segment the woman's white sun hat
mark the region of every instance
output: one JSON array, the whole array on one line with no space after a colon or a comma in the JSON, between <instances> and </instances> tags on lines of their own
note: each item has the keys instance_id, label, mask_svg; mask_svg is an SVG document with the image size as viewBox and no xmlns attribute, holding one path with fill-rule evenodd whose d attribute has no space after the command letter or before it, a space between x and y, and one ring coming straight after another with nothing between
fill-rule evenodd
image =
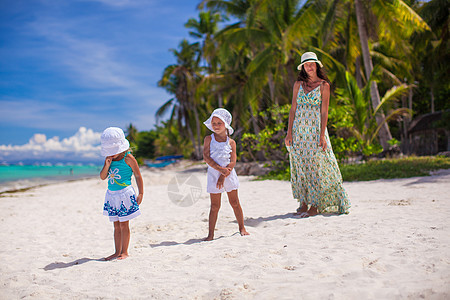
<instances>
[{"instance_id":1,"label":"woman's white sun hat","mask_svg":"<svg viewBox=\"0 0 450 300\"><path fill-rule=\"evenodd\" d=\"M112 156L123 152L129 149L130 145L128 140L125 137L123 130L117 127L109 127L102 132L101 139L101 156Z\"/></svg>"},{"instance_id":2,"label":"woman's white sun hat","mask_svg":"<svg viewBox=\"0 0 450 300\"><path fill-rule=\"evenodd\" d=\"M232 115L227 110L222 108L219 108L214 110L208 120L207 119L204 123L209 130L214 131L212 126L211 123L213 117L217 117L223 121L229 133L229 135L232 135L234 131L232 127L230 125L232 121Z\"/></svg>"},{"instance_id":3,"label":"woman's white sun hat","mask_svg":"<svg viewBox=\"0 0 450 300\"><path fill-rule=\"evenodd\" d=\"M301 62L296 69L301 70L302 67L304 63L309 62L314 62L318 63L321 68L323 67L322 63L318 60L317 55L313 52L305 52L301 57Z\"/></svg>"}]
</instances>

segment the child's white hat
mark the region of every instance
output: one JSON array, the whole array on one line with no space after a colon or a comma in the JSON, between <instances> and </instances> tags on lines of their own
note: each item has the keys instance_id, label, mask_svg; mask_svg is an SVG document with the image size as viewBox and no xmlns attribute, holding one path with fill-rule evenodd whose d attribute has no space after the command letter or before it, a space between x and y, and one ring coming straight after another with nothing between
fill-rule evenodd
<instances>
[{"instance_id":1,"label":"child's white hat","mask_svg":"<svg viewBox=\"0 0 450 300\"><path fill-rule=\"evenodd\" d=\"M123 130L117 127L109 127L102 132L101 139L101 156L112 156L123 152L129 149L130 145L128 140L125 137Z\"/></svg>"},{"instance_id":2,"label":"child's white hat","mask_svg":"<svg viewBox=\"0 0 450 300\"><path fill-rule=\"evenodd\" d=\"M207 126L206 127L212 131L214 131L212 127L211 122L213 117L217 117L223 121L229 133L229 135L232 135L234 131L232 127L230 125L232 121L232 115L227 110L222 108L219 108L214 110L208 120L207 120L203 123Z\"/></svg>"}]
</instances>

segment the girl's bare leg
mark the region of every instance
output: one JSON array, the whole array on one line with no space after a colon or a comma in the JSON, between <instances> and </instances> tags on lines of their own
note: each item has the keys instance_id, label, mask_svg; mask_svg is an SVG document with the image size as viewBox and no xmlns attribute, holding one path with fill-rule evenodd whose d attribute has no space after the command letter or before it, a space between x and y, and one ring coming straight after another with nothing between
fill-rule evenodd
<instances>
[{"instance_id":1,"label":"girl's bare leg","mask_svg":"<svg viewBox=\"0 0 450 300\"><path fill-rule=\"evenodd\" d=\"M209 231L208 236L203 240L205 241L209 241L213 240L214 236L214 232L216 223L217 222L218 214L221 204L221 194L212 194L211 192L210 197L211 201L211 205L209 217Z\"/></svg>"},{"instance_id":2,"label":"girl's bare leg","mask_svg":"<svg viewBox=\"0 0 450 300\"><path fill-rule=\"evenodd\" d=\"M124 259L128 257L128 249L130 238L130 232L129 225L129 221L124 221L126 222L120 222L121 236L121 252L119 256L118 255L118 259Z\"/></svg>"},{"instance_id":3,"label":"girl's bare leg","mask_svg":"<svg viewBox=\"0 0 450 300\"><path fill-rule=\"evenodd\" d=\"M121 222L117 221L113 223L114 227L114 237L115 249L115 253L105 258L106 261L111 260L116 258L121 254L122 248L122 239L120 223Z\"/></svg>"},{"instance_id":4,"label":"girl's bare leg","mask_svg":"<svg viewBox=\"0 0 450 300\"><path fill-rule=\"evenodd\" d=\"M240 204L238 196L238 190L234 190L232 191L227 193L229 200L229 202L232 207L234 211L235 216L239 226L239 230L241 235L249 235L249 234L246 230L244 225L243 212L241 207Z\"/></svg>"}]
</instances>

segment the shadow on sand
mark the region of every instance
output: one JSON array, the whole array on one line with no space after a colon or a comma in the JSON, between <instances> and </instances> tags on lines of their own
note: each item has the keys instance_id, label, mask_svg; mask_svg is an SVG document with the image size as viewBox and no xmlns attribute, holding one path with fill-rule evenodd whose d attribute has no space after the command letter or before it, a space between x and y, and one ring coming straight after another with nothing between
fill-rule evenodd
<instances>
[{"instance_id":1,"label":"shadow on sand","mask_svg":"<svg viewBox=\"0 0 450 300\"><path fill-rule=\"evenodd\" d=\"M299 214L293 213L287 213L282 215L277 215L265 217L253 218L246 218L244 222L246 227L247 226L252 227L256 227L260 226L261 223L266 222L277 220L288 219L299 219L299 220L317 217L318 216L327 217L338 216L341 214L335 213L324 213L318 214L314 216L310 216L307 218L300 218ZM235 221L234 219L233 223L237 223L236 219Z\"/></svg>"},{"instance_id":2,"label":"shadow on sand","mask_svg":"<svg viewBox=\"0 0 450 300\"><path fill-rule=\"evenodd\" d=\"M256 227L258 227L261 223L275 220L284 219L298 219L298 216L293 213L287 213L283 215L277 215L265 217L253 218L247 218L244 220L245 226ZM237 223L236 219L232 222Z\"/></svg>"},{"instance_id":3,"label":"shadow on sand","mask_svg":"<svg viewBox=\"0 0 450 300\"><path fill-rule=\"evenodd\" d=\"M158 244L151 244L149 245L153 248L155 247L168 246L183 245L181 244L188 245L189 245L197 243L203 242L203 239L191 239L185 242L166 241L165 241Z\"/></svg>"},{"instance_id":4,"label":"shadow on sand","mask_svg":"<svg viewBox=\"0 0 450 300\"><path fill-rule=\"evenodd\" d=\"M86 258L82 258L68 263L60 262L55 262L48 265L44 267L45 272L46 271L50 271L50 270L66 268L71 267L75 265L79 265L90 261L104 261L104 259L102 258L98 259Z\"/></svg>"},{"instance_id":5,"label":"shadow on sand","mask_svg":"<svg viewBox=\"0 0 450 300\"><path fill-rule=\"evenodd\" d=\"M180 242L170 241L165 241L158 244L151 244L149 245L153 248L156 247L167 246L186 245L190 245L203 242L208 243L208 241L204 241L204 239L191 239L187 241L179 243ZM222 235L213 239L213 240L217 240L225 238L228 238L233 236L240 235L240 233L238 232L236 232L231 235L228 236Z\"/></svg>"}]
</instances>

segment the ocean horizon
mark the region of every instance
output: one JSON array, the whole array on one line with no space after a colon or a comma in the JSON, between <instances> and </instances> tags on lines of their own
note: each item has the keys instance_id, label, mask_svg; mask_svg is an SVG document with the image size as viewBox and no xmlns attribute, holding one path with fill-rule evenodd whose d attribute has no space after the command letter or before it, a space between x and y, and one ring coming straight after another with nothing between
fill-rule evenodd
<instances>
[{"instance_id":1,"label":"ocean horizon","mask_svg":"<svg viewBox=\"0 0 450 300\"><path fill-rule=\"evenodd\" d=\"M4 165L0 165L0 193L16 191L22 189L60 181L64 181L97 176L103 166L94 164L65 164L59 163L55 164L47 163L38 163L28 165L24 164Z\"/></svg>"}]
</instances>

